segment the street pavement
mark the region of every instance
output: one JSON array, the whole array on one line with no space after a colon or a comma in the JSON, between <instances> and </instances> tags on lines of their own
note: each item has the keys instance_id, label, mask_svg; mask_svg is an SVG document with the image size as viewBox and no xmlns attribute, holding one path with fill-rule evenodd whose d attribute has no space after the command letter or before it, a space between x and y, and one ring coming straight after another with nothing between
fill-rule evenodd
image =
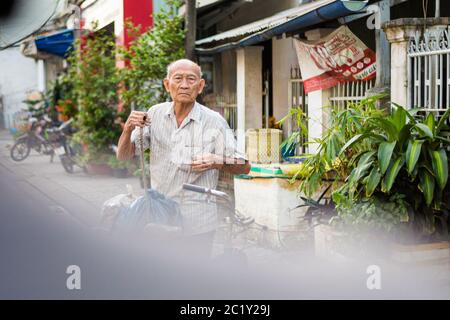
<instances>
[{"instance_id":1,"label":"street pavement","mask_svg":"<svg viewBox=\"0 0 450 320\"><path fill-rule=\"evenodd\" d=\"M84 173L82 169L77 167L74 174L66 173L58 158L54 158L53 163L50 162L50 156L42 155L32 150L29 157L21 162L14 162L10 156L10 149L14 142L9 132L3 129L0 133L0 165L17 179L25 194L30 193L47 202L48 206L55 208L61 208L73 218L83 224L92 227L98 227L100 223L100 214L103 203L107 200L119 194L127 193L127 185L131 186L134 194L138 196L144 194L137 177L121 178L100 175L92 176ZM245 237L246 233L242 233L239 238L234 239L234 245L244 249L250 257L250 263L258 264L272 259L279 260L279 252L256 244L248 244ZM224 249L224 229L219 229L213 249L213 255L219 255ZM259 235L257 231L252 234Z\"/></svg>"},{"instance_id":2,"label":"street pavement","mask_svg":"<svg viewBox=\"0 0 450 320\"><path fill-rule=\"evenodd\" d=\"M0 165L6 170L12 173L18 180L23 188L29 192L39 192L41 196L54 206L60 206L72 214L75 218L88 225L93 226L99 223L101 207L105 201L119 194L127 193L126 184L131 185L136 195L141 195L143 191L137 177L121 178L100 175L92 176L85 174L80 168L76 168L75 174L67 174L56 155L52 164L50 161L50 156L42 155L33 150L31 151L30 156L21 162L16 162L11 159L10 154L10 148L14 142L8 131L4 130L0 132Z\"/></svg>"},{"instance_id":3,"label":"street pavement","mask_svg":"<svg viewBox=\"0 0 450 320\"><path fill-rule=\"evenodd\" d=\"M98 229L102 203L120 193L127 193L126 185L130 184L138 195L142 193L137 177L122 179L105 176L88 176L80 170L72 175L66 173L57 159L51 164L48 156L39 155L33 152L30 157L19 163L12 161L9 155L9 147L13 142L8 132L0 130L0 299L119 299L300 299L357 298L361 299L420 298L448 298L450 293L449 287L431 283L427 280L407 273L403 268L397 269L376 260L352 264L334 264L297 251L275 250L256 244L249 246L245 244L246 261L222 256L223 248L222 235L219 231L214 248L214 259L205 261L191 253L191 249L178 240L170 242L153 235L111 234ZM366 269L369 264L379 264L383 273L383 290L369 290L366 285L368 275ZM81 271L81 288L70 288L68 266L78 266Z\"/></svg>"}]
</instances>

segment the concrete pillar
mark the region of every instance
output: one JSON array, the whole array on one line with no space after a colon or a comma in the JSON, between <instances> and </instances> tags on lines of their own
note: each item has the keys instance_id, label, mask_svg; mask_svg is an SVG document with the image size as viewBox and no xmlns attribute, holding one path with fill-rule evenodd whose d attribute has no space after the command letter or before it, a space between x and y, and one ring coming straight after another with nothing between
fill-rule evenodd
<instances>
[{"instance_id":1,"label":"concrete pillar","mask_svg":"<svg viewBox=\"0 0 450 320\"><path fill-rule=\"evenodd\" d=\"M391 43L391 101L400 105L407 107L413 107L411 101L409 101L408 84L408 51L409 41L417 34L422 35L424 29L424 25L426 25L428 29L442 30L447 28L450 24L450 17L443 17L441 18L403 18L394 20L387 22L383 25L383 28L386 33L388 41Z\"/></svg>"},{"instance_id":2,"label":"concrete pillar","mask_svg":"<svg viewBox=\"0 0 450 320\"><path fill-rule=\"evenodd\" d=\"M378 14L379 23L377 23L375 32L376 42L376 61L377 75L376 82L375 86L377 91L388 91L390 86L390 55L391 57L389 42L384 31L381 27L382 24L390 20L390 0L381 0L378 5L379 10L377 14Z\"/></svg>"},{"instance_id":3,"label":"concrete pillar","mask_svg":"<svg viewBox=\"0 0 450 320\"><path fill-rule=\"evenodd\" d=\"M329 106L329 99L331 94L331 90L320 90L308 93L308 115L309 119L308 124L308 141L312 141L316 138L322 138L324 130L327 124L328 115L327 116L323 107L325 106ZM305 34L309 41L316 41L325 37L334 31L334 29L316 29L308 31ZM307 153L316 153L318 148L317 144L314 143L307 146Z\"/></svg>"},{"instance_id":4,"label":"concrete pillar","mask_svg":"<svg viewBox=\"0 0 450 320\"><path fill-rule=\"evenodd\" d=\"M45 92L46 90L46 73L45 60L40 59L38 60L37 61L37 78L38 90L42 92Z\"/></svg>"},{"instance_id":5,"label":"concrete pillar","mask_svg":"<svg viewBox=\"0 0 450 320\"><path fill-rule=\"evenodd\" d=\"M319 91L310 92L308 95L308 119L309 117L308 126L308 141L312 141L317 138L322 138L324 130L327 126L328 118L329 118L324 107L331 105L329 99L331 94L331 90L317 90ZM307 145L307 152L312 154L317 152L319 146L315 143Z\"/></svg>"},{"instance_id":6,"label":"concrete pillar","mask_svg":"<svg viewBox=\"0 0 450 320\"><path fill-rule=\"evenodd\" d=\"M413 38L416 32L423 28L423 24L416 23L415 19L399 19L391 21L384 24L383 28L386 33L387 38L391 45L391 68L390 72L391 78L391 101L398 104L406 107L408 103L408 47L410 39Z\"/></svg>"},{"instance_id":7,"label":"concrete pillar","mask_svg":"<svg viewBox=\"0 0 450 320\"><path fill-rule=\"evenodd\" d=\"M237 123L237 146L239 151L245 152L245 130L262 127L262 108L263 104L262 97L262 53L263 47L257 46L251 46L237 49L236 53L237 65Z\"/></svg>"},{"instance_id":8,"label":"concrete pillar","mask_svg":"<svg viewBox=\"0 0 450 320\"><path fill-rule=\"evenodd\" d=\"M275 38L272 39L272 68L274 72L272 73L273 81L272 89L273 88L272 96L273 98L273 115L277 121L283 118L289 111L288 91L289 81L291 77L291 67L298 67L298 62L292 37L279 39Z\"/></svg>"}]
</instances>

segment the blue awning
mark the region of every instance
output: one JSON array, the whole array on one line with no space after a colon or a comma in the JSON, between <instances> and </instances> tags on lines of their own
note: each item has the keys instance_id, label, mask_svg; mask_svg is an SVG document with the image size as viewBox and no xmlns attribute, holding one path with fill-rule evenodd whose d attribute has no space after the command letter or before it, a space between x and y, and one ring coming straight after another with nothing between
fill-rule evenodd
<instances>
[{"instance_id":1,"label":"blue awning","mask_svg":"<svg viewBox=\"0 0 450 320\"><path fill-rule=\"evenodd\" d=\"M71 51L74 40L74 33L72 29L65 29L48 35L40 36L36 37L35 41L37 49L41 51L47 52L61 57L65 57L67 53Z\"/></svg>"}]
</instances>

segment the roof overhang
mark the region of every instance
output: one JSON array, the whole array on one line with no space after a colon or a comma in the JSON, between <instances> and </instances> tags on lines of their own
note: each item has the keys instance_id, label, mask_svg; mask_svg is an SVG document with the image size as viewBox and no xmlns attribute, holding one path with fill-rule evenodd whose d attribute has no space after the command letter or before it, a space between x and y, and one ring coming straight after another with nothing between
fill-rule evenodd
<instances>
[{"instance_id":1,"label":"roof overhang","mask_svg":"<svg viewBox=\"0 0 450 320\"><path fill-rule=\"evenodd\" d=\"M71 29L65 29L57 32L46 35L42 35L35 38L36 47L39 51L43 51L48 53L62 57L65 57L67 53L71 51L74 40L74 31Z\"/></svg>"},{"instance_id":2,"label":"roof overhang","mask_svg":"<svg viewBox=\"0 0 450 320\"><path fill-rule=\"evenodd\" d=\"M342 17L361 12L368 4L369 0L319 0L280 12L270 17L250 23L246 25L226 31L222 33L196 41L196 52L199 54L213 54L232 49L256 44L282 34L296 31L313 26L322 22L334 20Z\"/></svg>"}]
</instances>

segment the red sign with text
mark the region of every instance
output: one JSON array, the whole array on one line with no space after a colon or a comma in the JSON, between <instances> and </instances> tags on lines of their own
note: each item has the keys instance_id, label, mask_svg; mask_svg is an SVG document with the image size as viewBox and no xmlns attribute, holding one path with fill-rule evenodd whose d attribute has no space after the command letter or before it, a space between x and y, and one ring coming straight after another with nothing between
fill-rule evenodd
<instances>
[{"instance_id":1,"label":"red sign with text","mask_svg":"<svg viewBox=\"0 0 450 320\"><path fill-rule=\"evenodd\" d=\"M361 80L366 81L372 79L376 76L376 54L370 49L357 37L352 33L348 27L343 26L338 29L323 39L314 42L306 41L294 40L298 59L306 93L320 90L324 90L335 86L340 83Z\"/></svg>"}]
</instances>

